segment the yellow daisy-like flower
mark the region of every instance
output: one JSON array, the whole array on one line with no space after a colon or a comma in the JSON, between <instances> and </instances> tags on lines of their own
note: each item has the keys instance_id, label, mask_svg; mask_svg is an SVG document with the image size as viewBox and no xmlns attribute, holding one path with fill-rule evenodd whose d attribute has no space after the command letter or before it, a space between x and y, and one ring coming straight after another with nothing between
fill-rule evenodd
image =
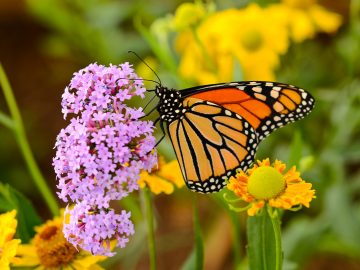
<instances>
[{"instance_id":1,"label":"yellow daisy-like flower","mask_svg":"<svg viewBox=\"0 0 360 270\"><path fill-rule=\"evenodd\" d=\"M181 31L187 28L195 26L203 19L206 14L206 7L200 2L196 3L182 3L176 10L173 20L173 25L176 30Z\"/></svg>"},{"instance_id":2,"label":"yellow daisy-like flower","mask_svg":"<svg viewBox=\"0 0 360 270\"><path fill-rule=\"evenodd\" d=\"M214 13L206 18L200 26L194 31L189 31L181 33L176 40L176 48L181 57L179 69L180 73L186 78L197 82L201 84L212 83L223 81L231 81L233 77L234 66L238 63L240 64L245 80L257 79L258 80L275 80L274 70L279 66L279 55L284 54L287 50L289 45L287 27L282 19L277 20L277 17L272 17L268 11L255 4L252 4L243 9L230 9Z\"/></svg>"},{"instance_id":3,"label":"yellow daisy-like flower","mask_svg":"<svg viewBox=\"0 0 360 270\"><path fill-rule=\"evenodd\" d=\"M180 168L178 163L175 159L167 164L164 159L161 155L158 162L157 168L153 168L151 173L144 171L140 174L140 178L138 181L139 187L143 188L147 185L153 193L157 195L163 192L166 194L171 194L174 190L174 186L180 188L184 186L184 182Z\"/></svg>"},{"instance_id":4,"label":"yellow daisy-like flower","mask_svg":"<svg viewBox=\"0 0 360 270\"><path fill-rule=\"evenodd\" d=\"M63 225L63 217L57 217L52 220L47 221L45 224L35 228L36 234L30 244L20 245L17 253L20 257L19 261L13 264L14 266L27 267L35 267L36 270L54 270L58 269L69 270L99 270L103 268L96 263L103 260L107 257L101 256L95 256L88 252L81 250L79 251L65 239L62 231Z\"/></svg>"},{"instance_id":5,"label":"yellow daisy-like flower","mask_svg":"<svg viewBox=\"0 0 360 270\"><path fill-rule=\"evenodd\" d=\"M317 32L333 33L337 31L342 22L342 17L338 14L330 11L318 4L316 0L283 0L281 4L277 4L269 6L269 10L273 15L273 16L285 22L289 27L292 38L295 42L301 42L306 39L313 38Z\"/></svg>"},{"instance_id":6,"label":"yellow daisy-like flower","mask_svg":"<svg viewBox=\"0 0 360 270\"><path fill-rule=\"evenodd\" d=\"M18 239L12 239L15 234L17 225L17 220L15 219L16 213L16 209L11 211L0 215L0 269L5 270L10 269L9 265L17 260L16 255L17 250L19 245L21 241Z\"/></svg>"},{"instance_id":7,"label":"yellow daisy-like flower","mask_svg":"<svg viewBox=\"0 0 360 270\"><path fill-rule=\"evenodd\" d=\"M262 160L264 161L259 161L250 169L245 173L241 171L236 176L231 178L227 187L243 200L249 203L247 210L248 216L253 216L268 203L271 207L287 209L291 209L298 205L308 207L313 198L315 198L315 190L312 190L312 184L306 182L300 177L300 173L296 170L295 165L285 173L286 165L280 161L276 160L272 166L269 159Z\"/></svg>"}]
</instances>

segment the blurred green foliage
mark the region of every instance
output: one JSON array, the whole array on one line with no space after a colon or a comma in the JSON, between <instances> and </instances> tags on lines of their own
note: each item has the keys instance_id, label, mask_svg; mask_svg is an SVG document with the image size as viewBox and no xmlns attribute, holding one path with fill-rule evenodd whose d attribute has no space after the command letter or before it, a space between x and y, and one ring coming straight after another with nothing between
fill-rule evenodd
<instances>
[{"instance_id":1,"label":"blurred green foliage","mask_svg":"<svg viewBox=\"0 0 360 270\"><path fill-rule=\"evenodd\" d=\"M348 18L344 13L344 22L339 32L332 36L321 34L300 44L293 44L285 56L281 56L281 64L277 72L277 80L301 86L310 91L316 100L316 108L306 119L278 131L273 134L261 144L256 158L268 157L281 159L287 163L299 165L302 170L303 178L313 183L318 198L312 202L311 208L295 213L284 213L283 232L283 246L286 269L312 269L311 264L319 254L326 254L330 263L325 267L330 267L332 256L339 256L346 267L350 261L360 265L360 67L360 0L353 0L342 4L349 10ZM182 87L188 83L177 73L177 59L172 48L173 44L167 44L170 50L164 50L165 44L160 44L151 31L151 23L158 18L174 12L180 1L168 1L54 0L27 0L28 13L47 30L41 44L43 54L65 59L70 58L80 66L95 61L106 64L127 61L138 63L138 59L126 52L132 49L144 58L149 55L155 56L158 67L156 71L164 84L173 87ZM122 204L133 210L137 229L131 244L118 255L105 263L108 269L120 263L125 269L143 266L146 253L143 243L145 236L145 227L143 223L137 199L132 197ZM162 197L156 201L159 209L157 214L158 222L157 226L161 229L168 220L172 220L178 212L167 212L162 204L174 204L178 210L186 203L188 190L183 189L168 197ZM212 217L200 221L206 239L207 228L214 224L220 213L228 211L222 207L216 206L215 200L207 199L204 207L199 210ZM175 251L187 247L185 255L191 254L192 238L177 237L178 232L162 232L158 236L158 244L164 239L176 239L171 249ZM244 7L249 1L228 1L217 2L218 9L233 7ZM160 145L159 152L170 158L174 157L170 141L166 140ZM243 221L233 223L233 235L243 238L245 230ZM20 164L16 173L18 178L24 179L26 172L25 166ZM171 264L160 244L158 259ZM7 135L2 134L1 148L11 140ZM262 1L257 1L263 6L275 1ZM35 213L31 225L39 222ZM237 264L238 269L244 269L244 257L241 265ZM6 188L2 186L0 191L5 195ZM25 183L25 187L31 192L31 186ZM17 200L25 200L20 195L16 195ZM27 202L20 207L29 208ZM236 266L227 264L230 270ZM194 263L192 256L188 262ZM2 172L8 168L1 167ZM332 1L322 1L326 4ZM54 111L60 108L56 105ZM16 209L20 205L16 202Z\"/></svg>"},{"instance_id":2,"label":"blurred green foliage","mask_svg":"<svg viewBox=\"0 0 360 270\"><path fill-rule=\"evenodd\" d=\"M18 226L17 231L17 238L21 238L24 243L28 243L35 233L34 227L41 224L41 220L33 206L30 201L26 198L20 193L8 185L4 185L0 183L0 211L3 212L12 211L10 210L16 209L17 213Z\"/></svg>"}]
</instances>

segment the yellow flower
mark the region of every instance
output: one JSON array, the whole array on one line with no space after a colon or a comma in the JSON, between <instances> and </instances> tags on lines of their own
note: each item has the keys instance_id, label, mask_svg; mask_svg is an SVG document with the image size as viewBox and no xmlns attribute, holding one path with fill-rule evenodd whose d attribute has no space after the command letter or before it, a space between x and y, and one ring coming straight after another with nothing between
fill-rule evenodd
<instances>
[{"instance_id":1,"label":"yellow flower","mask_svg":"<svg viewBox=\"0 0 360 270\"><path fill-rule=\"evenodd\" d=\"M174 184L178 188L184 187L184 182L183 178L178 162L174 160L168 163L165 162L164 158L160 156L158 163L157 168L154 168L150 174L144 170L140 175L140 179L138 181L139 187L143 188L147 185L153 193L158 195L163 192L167 194L171 194L174 190Z\"/></svg>"},{"instance_id":2,"label":"yellow flower","mask_svg":"<svg viewBox=\"0 0 360 270\"><path fill-rule=\"evenodd\" d=\"M190 27L196 26L202 19L206 14L206 10L204 5L200 2L196 3L182 3L176 10L175 15L173 21L174 28L179 31L183 30Z\"/></svg>"},{"instance_id":3,"label":"yellow flower","mask_svg":"<svg viewBox=\"0 0 360 270\"><path fill-rule=\"evenodd\" d=\"M5 270L10 269L9 265L17 260L16 256L17 248L21 241L18 239L12 239L15 234L17 225L17 221L15 218L16 214L16 210L11 211L0 215L0 269Z\"/></svg>"},{"instance_id":4,"label":"yellow flower","mask_svg":"<svg viewBox=\"0 0 360 270\"><path fill-rule=\"evenodd\" d=\"M54 270L58 269L69 270L97 270L104 269L96 263L103 260L107 257L101 256L95 256L82 250L75 249L65 238L62 231L63 225L63 221L61 217L57 217L52 220L47 221L45 224L35 228L36 234L30 244L20 245L18 251L20 258L18 262L14 263L14 266L27 267L35 267L36 270Z\"/></svg>"},{"instance_id":5,"label":"yellow flower","mask_svg":"<svg viewBox=\"0 0 360 270\"><path fill-rule=\"evenodd\" d=\"M278 160L276 160L272 166L268 158L262 161L258 161L254 166L245 173L241 171L234 177L231 178L227 187L243 200L249 203L247 210L249 216L254 216L267 203L272 207L287 209L291 209L298 205L308 207L313 198L315 198L315 191L311 189L312 185L306 182L300 177L300 173L296 171L295 165L285 173L286 165Z\"/></svg>"},{"instance_id":6,"label":"yellow flower","mask_svg":"<svg viewBox=\"0 0 360 270\"><path fill-rule=\"evenodd\" d=\"M301 42L306 39L313 38L317 32L333 33L337 31L342 22L342 17L338 14L327 10L320 5L318 5L316 0L282 0L283 4L277 4L269 6L269 10L273 15L275 17L287 23L292 37L295 42Z\"/></svg>"},{"instance_id":7,"label":"yellow flower","mask_svg":"<svg viewBox=\"0 0 360 270\"><path fill-rule=\"evenodd\" d=\"M220 81L229 81L233 79L234 66L239 63L242 69L243 75L245 80L257 79L258 80L275 80L274 70L279 66L279 55L283 54L287 51L289 44L288 40L287 27L283 20L271 17L269 12L255 4L252 4L244 9L231 9L215 13L207 17L199 27L194 31L181 32L176 41L176 48L181 57L179 69L180 74L185 78L202 84L219 82Z\"/></svg>"}]
</instances>

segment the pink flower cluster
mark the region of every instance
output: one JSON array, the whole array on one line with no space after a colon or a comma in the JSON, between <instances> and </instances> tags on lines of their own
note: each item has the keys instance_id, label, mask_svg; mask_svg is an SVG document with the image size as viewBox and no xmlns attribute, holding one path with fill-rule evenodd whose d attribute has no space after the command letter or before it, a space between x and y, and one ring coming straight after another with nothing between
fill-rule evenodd
<instances>
[{"instance_id":1,"label":"pink flower cluster","mask_svg":"<svg viewBox=\"0 0 360 270\"><path fill-rule=\"evenodd\" d=\"M99 254L107 256L112 256L116 253L111 252L111 241L116 239L116 246L123 248L129 240L129 236L134 235L134 226L130 219L131 213L124 210L122 210L120 214L116 214L114 210L110 208L103 208L96 206L89 205L88 201L82 201L74 206L72 209L67 208L65 212L65 216L70 215L70 223L64 223L64 235L70 243L75 243L87 250L93 254Z\"/></svg>"},{"instance_id":2,"label":"pink flower cluster","mask_svg":"<svg viewBox=\"0 0 360 270\"><path fill-rule=\"evenodd\" d=\"M142 97L145 91L142 82L133 71L130 64L126 63L118 66L112 65L108 67L92 64L76 73L62 96L62 109L65 119L69 113L73 115L68 126L59 133L55 146L56 154L53 163L58 181L59 197L67 203L69 199L76 204L74 208L66 210L70 217L70 222L64 225L64 232L69 242L95 254L112 255L108 245L103 244L113 239L118 239L117 246L123 246L127 241L127 237L134 233L133 226L129 218L131 214L124 211L119 216L108 204L113 200L119 200L138 188L137 182L141 169L150 170L157 162L156 154L153 150L155 145L155 139L152 135L153 129L153 122L140 120L143 115L142 109L129 108L124 102L136 95ZM100 219L102 223L93 222Z\"/></svg>"}]
</instances>

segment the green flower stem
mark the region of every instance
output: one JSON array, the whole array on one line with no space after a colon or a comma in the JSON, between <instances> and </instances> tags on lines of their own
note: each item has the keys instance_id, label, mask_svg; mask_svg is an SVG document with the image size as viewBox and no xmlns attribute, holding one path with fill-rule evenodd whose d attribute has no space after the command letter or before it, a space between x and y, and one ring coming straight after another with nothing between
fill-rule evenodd
<instances>
[{"instance_id":1,"label":"green flower stem","mask_svg":"<svg viewBox=\"0 0 360 270\"><path fill-rule=\"evenodd\" d=\"M145 206L145 213L147 222L148 234L148 246L149 254L150 268L151 270L155 270L157 269L156 264L156 246L155 241L154 222L154 218L152 200L152 195L150 189L146 187L142 190L144 190Z\"/></svg>"},{"instance_id":2,"label":"green flower stem","mask_svg":"<svg viewBox=\"0 0 360 270\"><path fill-rule=\"evenodd\" d=\"M5 114L1 112L0 113L0 123L4 125L5 126L10 129L14 129L15 125L13 120Z\"/></svg>"},{"instance_id":3,"label":"green flower stem","mask_svg":"<svg viewBox=\"0 0 360 270\"><path fill-rule=\"evenodd\" d=\"M261 218L261 225L260 223L261 229L261 248L262 262L264 266L264 270L267 270L268 268L268 261L266 255L267 248L266 237L266 214L263 214Z\"/></svg>"},{"instance_id":4,"label":"green flower stem","mask_svg":"<svg viewBox=\"0 0 360 270\"><path fill-rule=\"evenodd\" d=\"M235 269L241 269L242 252L241 247L241 227L238 216L234 211L228 211L232 226L231 225L232 229L233 242L232 240L233 246L233 252Z\"/></svg>"},{"instance_id":5,"label":"green flower stem","mask_svg":"<svg viewBox=\"0 0 360 270\"><path fill-rule=\"evenodd\" d=\"M195 270L199 270L203 269L204 263L204 251L203 240L201 230L199 214L198 208L197 197L194 193L192 202L193 208L193 222L194 226L195 246Z\"/></svg>"},{"instance_id":6,"label":"green flower stem","mask_svg":"<svg viewBox=\"0 0 360 270\"><path fill-rule=\"evenodd\" d=\"M149 44L153 51L156 55L161 61L166 66L167 70L171 71L173 74L177 74L177 66L174 59L171 55L171 52L167 50L163 50L154 36L142 23L140 17L136 17L134 20L134 25L135 27L143 37Z\"/></svg>"},{"instance_id":7,"label":"green flower stem","mask_svg":"<svg viewBox=\"0 0 360 270\"><path fill-rule=\"evenodd\" d=\"M25 131L20 113L10 85L4 70L0 63L0 84L4 94L5 98L11 114L12 119L11 123L2 113L2 120L6 120L5 123L6 126L11 128L14 133L24 159L37 188L38 188L50 210L54 216L58 215L59 211L58 205L56 200L52 193L48 187L46 182L40 171L38 166L33 155L26 137Z\"/></svg>"},{"instance_id":8,"label":"green flower stem","mask_svg":"<svg viewBox=\"0 0 360 270\"><path fill-rule=\"evenodd\" d=\"M248 218L247 227L247 231L248 245L247 249L249 261L250 269L277 270L281 270L283 258L282 253L281 240L280 219L277 210L273 210L270 206L266 206L256 215Z\"/></svg>"},{"instance_id":9,"label":"green flower stem","mask_svg":"<svg viewBox=\"0 0 360 270\"><path fill-rule=\"evenodd\" d=\"M282 269L283 255L282 250L281 231L280 219L277 210L272 208L268 205L267 208L268 213L271 220L272 225L274 233L275 243L275 268L276 270L280 270Z\"/></svg>"}]
</instances>

